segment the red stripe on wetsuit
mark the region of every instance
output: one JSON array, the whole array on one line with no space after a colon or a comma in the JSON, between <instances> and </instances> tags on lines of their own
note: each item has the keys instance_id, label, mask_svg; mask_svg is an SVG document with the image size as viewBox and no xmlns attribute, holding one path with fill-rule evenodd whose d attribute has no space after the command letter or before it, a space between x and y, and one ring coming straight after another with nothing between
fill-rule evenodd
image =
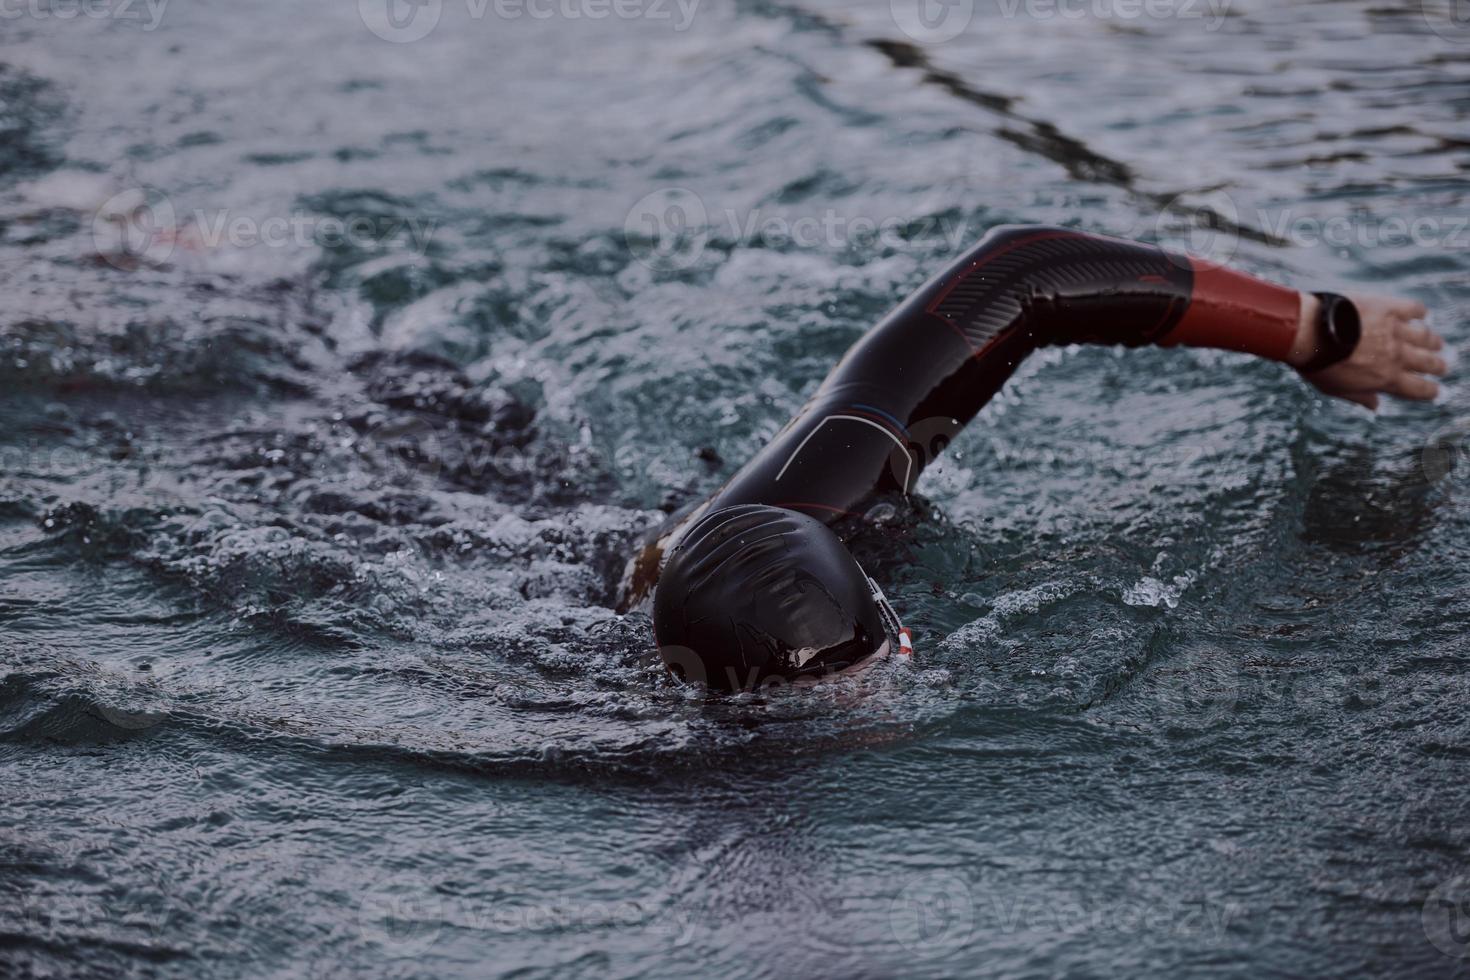
<instances>
[{"instance_id":1,"label":"red stripe on wetsuit","mask_svg":"<svg viewBox=\"0 0 1470 980\"><path fill-rule=\"evenodd\" d=\"M1203 260L1189 258L1194 273L1189 306L1179 324L1159 342L1160 346L1182 345L1239 351L1278 361L1286 361L1295 341L1300 317L1300 295L1295 291Z\"/></svg>"}]
</instances>

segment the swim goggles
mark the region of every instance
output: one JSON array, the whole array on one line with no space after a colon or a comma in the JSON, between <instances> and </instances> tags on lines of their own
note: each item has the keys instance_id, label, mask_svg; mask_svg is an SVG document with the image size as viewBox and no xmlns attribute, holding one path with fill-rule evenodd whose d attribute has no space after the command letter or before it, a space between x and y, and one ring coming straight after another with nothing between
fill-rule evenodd
<instances>
[{"instance_id":1,"label":"swim goggles","mask_svg":"<svg viewBox=\"0 0 1470 980\"><path fill-rule=\"evenodd\" d=\"M903 626L893 606L875 580L864 573L873 599L878 608L883 626L891 641L896 641L898 655L911 658L914 654L911 631Z\"/></svg>"}]
</instances>

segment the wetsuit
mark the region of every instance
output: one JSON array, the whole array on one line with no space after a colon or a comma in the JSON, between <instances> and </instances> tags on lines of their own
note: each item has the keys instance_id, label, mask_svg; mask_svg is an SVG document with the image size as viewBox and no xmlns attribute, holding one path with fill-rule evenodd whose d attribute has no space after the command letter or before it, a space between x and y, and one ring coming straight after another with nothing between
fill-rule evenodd
<instances>
[{"instance_id":1,"label":"wetsuit","mask_svg":"<svg viewBox=\"0 0 1470 980\"><path fill-rule=\"evenodd\" d=\"M630 563L623 587L630 603L639 600L657 582L659 558L683 526L709 509L750 502L804 512L829 524L850 513L873 493L911 491L924 467L996 393L1026 356L1040 347L1075 343L1214 347L1284 361L1292 348L1301 311L1298 292L1148 245L1055 227L1005 226L996 229L911 296L852 347L797 416L704 504L664 528Z\"/></svg>"}]
</instances>

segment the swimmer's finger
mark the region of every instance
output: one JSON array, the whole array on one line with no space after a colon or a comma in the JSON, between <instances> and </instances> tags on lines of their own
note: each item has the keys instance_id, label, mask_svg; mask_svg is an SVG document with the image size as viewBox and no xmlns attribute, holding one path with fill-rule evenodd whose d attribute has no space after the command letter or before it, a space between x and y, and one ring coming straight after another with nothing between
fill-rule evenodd
<instances>
[{"instance_id":1,"label":"swimmer's finger","mask_svg":"<svg viewBox=\"0 0 1470 980\"><path fill-rule=\"evenodd\" d=\"M1423 320L1428 314L1428 308L1421 302L1412 300L1403 299L1395 301L1394 313L1407 320Z\"/></svg>"},{"instance_id":2,"label":"swimmer's finger","mask_svg":"<svg viewBox=\"0 0 1470 980\"><path fill-rule=\"evenodd\" d=\"M1443 338L1426 326L1416 326L1406 323L1401 323L1396 330L1400 339L1413 346L1433 351L1441 350L1444 345Z\"/></svg>"},{"instance_id":3,"label":"swimmer's finger","mask_svg":"<svg viewBox=\"0 0 1470 980\"><path fill-rule=\"evenodd\" d=\"M1409 298L1380 294L1354 294L1349 297L1355 302L1361 315L1366 319L1389 318L1407 320L1424 319L1428 314L1427 307L1421 302Z\"/></svg>"},{"instance_id":4,"label":"swimmer's finger","mask_svg":"<svg viewBox=\"0 0 1470 980\"><path fill-rule=\"evenodd\" d=\"M1379 405L1379 400L1377 394L1352 394L1340 396L1347 400L1361 405L1371 411L1376 412Z\"/></svg>"},{"instance_id":5,"label":"swimmer's finger","mask_svg":"<svg viewBox=\"0 0 1470 980\"><path fill-rule=\"evenodd\" d=\"M1439 393L1439 386L1435 382L1413 374L1403 373L1388 390L1388 393L1407 400L1430 401L1437 397Z\"/></svg>"},{"instance_id":6,"label":"swimmer's finger","mask_svg":"<svg viewBox=\"0 0 1470 980\"><path fill-rule=\"evenodd\" d=\"M1448 371L1448 365L1443 358L1422 347L1406 345L1401 348L1400 357L1403 366L1411 371L1429 375L1444 376Z\"/></svg>"}]
</instances>

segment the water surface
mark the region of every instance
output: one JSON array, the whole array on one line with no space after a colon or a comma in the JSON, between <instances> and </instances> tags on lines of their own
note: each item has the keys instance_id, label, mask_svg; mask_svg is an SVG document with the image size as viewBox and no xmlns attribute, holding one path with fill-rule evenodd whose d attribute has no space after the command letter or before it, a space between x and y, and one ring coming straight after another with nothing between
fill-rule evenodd
<instances>
[{"instance_id":1,"label":"water surface","mask_svg":"<svg viewBox=\"0 0 1470 980\"><path fill-rule=\"evenodd\" d=\"M920 513L876 513L870 559L918 635L919 663L855 690L711 704L662 678L645 616L615 613L615 582L630 541L709 491L775 432L863 330L948 258L1000 222L1053 222L1189 248L1293 284L1386 290L1423 299L1453 344L1465 340L1470 31L1431 5L1235 0L1222 15L1129 17L1104 4L1079 18L982 0L958 37L905 34L888 3L702 1L690 17L515 17L452 0L416 41L355 5L242 0L74 15L39 5L5 21L0 89L0 966L18 976L1149 976L1456 975L1468 962L1445 905L1470 898L1466 692L1470 488L1433 448L1468 408L1454 377L1440 403L1367 413L1323 400L1277 367L1215 352L1056 350L1034 357L924 481Z\"/></svg>"}]
</instances>

